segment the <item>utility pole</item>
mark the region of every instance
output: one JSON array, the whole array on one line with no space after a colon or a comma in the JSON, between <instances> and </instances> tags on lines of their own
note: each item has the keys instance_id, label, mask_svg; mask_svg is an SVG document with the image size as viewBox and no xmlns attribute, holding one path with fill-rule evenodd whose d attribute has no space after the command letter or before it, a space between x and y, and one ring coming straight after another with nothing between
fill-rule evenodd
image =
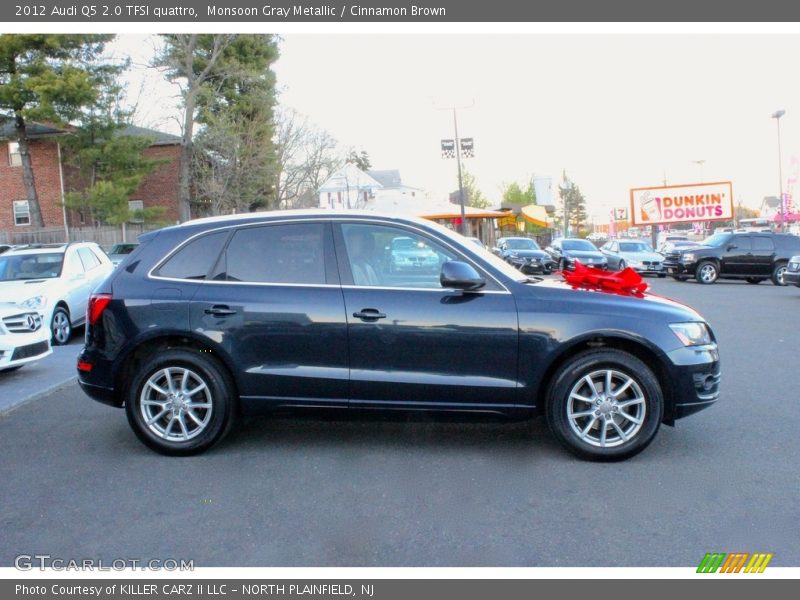
<instances>
[{"instance_id":1,"label":"utility pole","mask_svg":"<svg viewBox=\"0 0 800 600\"><path fill-rule=\"evenodd\" d=\"M785 110L778 110L770 116L776 120L777 130L779 179L779 184L780 194L779 198L780 202L781 220L781 232L785 232L785 201L783 196L782 177L782 165L781 146L780 123L780 118L785 115Z\"/></svg>"}]
</instances>

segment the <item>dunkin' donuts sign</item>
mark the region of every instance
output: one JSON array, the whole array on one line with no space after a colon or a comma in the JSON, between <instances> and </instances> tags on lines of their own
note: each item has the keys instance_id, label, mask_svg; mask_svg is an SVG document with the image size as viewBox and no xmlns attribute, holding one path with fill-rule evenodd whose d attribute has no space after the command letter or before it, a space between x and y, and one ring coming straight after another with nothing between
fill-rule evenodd
<instances>
[{"instance_id":1,"label":"dunkin' donuts sign","mask_svg":"<svg viewBox=\"0 0 800 600\"><path fill-rule=\"evenodd\" d=\"M664 224L716 220L733 220L733 198L731 181L711 183L631 189L630 194L632 223L636 225Z\"/></svg>"}]
</instances>

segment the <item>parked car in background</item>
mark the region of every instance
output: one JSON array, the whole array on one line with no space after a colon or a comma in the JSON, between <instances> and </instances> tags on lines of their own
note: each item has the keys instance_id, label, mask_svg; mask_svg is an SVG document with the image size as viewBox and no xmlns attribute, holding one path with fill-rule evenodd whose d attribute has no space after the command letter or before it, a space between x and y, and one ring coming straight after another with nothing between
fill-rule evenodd
<instances>
[{"instance_id":1,"label":"parked car in background","mask_svg":"<svg viewBox=\"0 0 800 600\"><path fill-rule=\"evenodd\" d=\"M438 411L463 411L523 419L544 414L555 437L574 454L593 460L621 460L648 446L660 426L712 405L719 397L720 366L715 336L700 314L677 302L650 295L609 294L548 279L530 278L446 228L421 219L377 216L368 212L323 210L266 212L202 219L144 234L130 263L103 281L90 300L85 345L78 359L79 384L91 398L124 409L134 433L149 447L164 454L185 455L209 449L229 431L240 413L302 408ZM444 259L435 273L391 272L383 257L398 239L401 246L425 247ZM373 265L375 282L358 283L354 273L366 261Z\"/></svg>"},{"instance_id":2,"label":"parked car in background","mask_svg":"<svg viewBox=\"0 0 800 600\"><path fill-rule=\"evenodd\" d=\"M470 236L466 238L466 239L480 247L486 250L488 250L488 248L479 238Z\"/></svg>"},{"instance_id":3,"label":"parked car in background","mask_svg":"<svg viewBox=\"0 0 800 600\"><path fill-rule=\"evenodd\" d=\"M662 278L666 276L663 266L663 256L655 252L647 242L636 240L611 240L601 247L601 251L608 261L608 268L612 270L620 270L630 267L641 274L655 274Z\"/></svg>"},{"instance_id":4,"label":"parked car in background","mask_svg":"<svg viewBox=\"0 0 800 600\"><path fill-rule=\"evenodd\" d=\"M690 241L688 235L682 232L660 232L657 237L656 244L656 249L658 252L662 252L665 244L668 242Z\"/></svg>"},{"instance_id":5,"label":"parked car in background","mask_svg":"<svg viewBox=\"0 0 800 600\"><path fill-rule=\"evenodd\" d=\"M532 239L520 237L504 238L499 250L499 257L501 258L524 273L540 273L547 274L553 271L556 264L548 253L540 248L538 244Z\"/></svg>"},{"instance_id":6,"label":"parked car in background","mask_svg":"<svg viewBox=\"0 0 800 600\"><path fill-rule=\"evenodd\" d=\"M787 267L783 277L783 280L786 285L794 285L800 288L800 255L796 255L791 257L790 258Z\"/></svg>"},{"instance_id":7,"label":"parked car in background","mask_svg":"<svg viewBox=\"0 0 800 600\"><path fill-rule=\"evenodd\" d=\"M129 254L135 250L139 243L118 243L111 247L107 254L113 265L116 266Z\"/></svg>"},{"instance_id":8,"label":"parked car in background","mask_svg":"<svg viewBox=\"0 0 800 600\"><path fill-rule=\"evenodd\" d=\"M510 239L507 237L501 237L497 238L495 243L496 245L491 249L492 253L499 256L500 252L500 248L506 239Z\"/></svg>"},{"instance_id":9,"label":"parked car in background","mask_svg":"<svg viewBox=\"0 0 800 600\"><path fill-rule=\"evenodd\" d=\"M590 242L584 239L574 238L562 238L553 241L546 250L551 256L560 270L569 270L574 269L575 260L579 260L583 264L587 266L604 269L608 269L608 263L606 257Z\"/></svg>"},{"instance_id":10,"label":"parked car in background","mask_svg":"<svg viewBox=\"0 0 800 600\"><path fill-rule=\"evenodd\" d=\"M699 246L700 242L688 240L675 240L673 241L668 241L663 244L658 251L664 258L667 254L674 251L680 251Z\"/></svg>"},{"instance_id":11,"label":"parked car in background","mask_svg":"<svg viewBox=\"0 0 800 600\"><path fill-rule=\"evenodd\" d=\"M0 244L0 254L1 254L12 248L13 246L5 244Z\"/></svg>"},{"instance_id":12,"label":"parked car in background","mask_svg":"<svg viewBox=\"0 0 800 600\"><path fill-rule=\"evenodd\" d=\"M390 272L397 272L438 272L441 262L441 257L422 241L408 237L397 237L390 242Z\"/></svg>"},{"instance_id":13,"label":"parked car in background","mask_svg":"<svg viewBox=\"0 0 800 600\"><path fill-rule=\"evenodd\" d=\"M23 308L0 298L0 371L8 371L20 368L26 364L42 359L52 353L50 345L50 333L41 316L37 311Z\"/></svg>"},{"instance_id":14,"label":"parked car in background","mask_svg":"<svg viewBox=\"0 0 800 600\"><path fill-rule=\"evenodd\" d=\"M113 269L111 261L97 244L89 242L74 242L67 244L40 244L17 247L0 255L0 300L22 308L38 312L43 320L44 326L51 332L53 345L62 345L69 341L73 328L84 323L89 296L94 289Z\"/></svg>"},{"instance_id":15,"label":"parked car in background","mask_svg":"<svg viewBox=\"0 0 800 600\"><path fill-rule=\"evenodd\" d=\"M800 237L788 234L758 233L719 233L706 238L698 247L685 250L674 250L666 255L664 264L669 274L676 280L684 281L691 277L704 284L711 284L720 279L745 279L748 283L757 284L769 278L776 285L785 285L784 277L790 257L800 254Z\"/></svg>"}]
</instances>

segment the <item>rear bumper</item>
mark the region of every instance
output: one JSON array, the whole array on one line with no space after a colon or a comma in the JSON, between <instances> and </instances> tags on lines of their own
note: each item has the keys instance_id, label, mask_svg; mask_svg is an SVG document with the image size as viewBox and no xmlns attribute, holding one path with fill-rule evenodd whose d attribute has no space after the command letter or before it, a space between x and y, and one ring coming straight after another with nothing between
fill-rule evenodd
<instances>
[{"instance_id":1,"label":"rear bumper","mask_svg":"<svg viewBox=\"0 0 800 600\"><path fill-rule=\"evenodd\" d=\"M112 361L100 358L94 353L87 353L84 347L78 358L78 364L84 363L91 366L91 370L87 371L77 368L78 382L85 394L94 400L115 407L122 407L125 401L115 392L112 374Z\"/></svg>"}]
</instances>

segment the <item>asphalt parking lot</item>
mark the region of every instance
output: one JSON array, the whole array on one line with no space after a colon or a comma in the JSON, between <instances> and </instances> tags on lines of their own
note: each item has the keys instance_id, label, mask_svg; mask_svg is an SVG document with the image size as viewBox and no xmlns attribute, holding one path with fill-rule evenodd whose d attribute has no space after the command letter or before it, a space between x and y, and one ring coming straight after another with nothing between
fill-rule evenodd
<instances>
[{"instance_id":1,"label":"asphalt parking lot","mask_svg":"<svg viewBox=\"0 0 800 600\"><path fill-rule=\"evenodd\" d=\"M92 402L73 384L23 405L0 419L0 532L0 566L13 566L15 555L39 553L67 559L192 559L199 566L694 566L709 552L773 552L772 566L800 566L798 443L800 416L795 363L800 345L800 289L728 281L707 286L649 278L655 292L694 306L710 320L719 340L723 365L722 399L714 407L661 430L648 450L628 461L611 465L581 462L559 448L544 423L460 422L277 417L250 419L220 446L196 458L168 458L153 453L136 441L123 412Z\"/></svg>"}]
</instances>

